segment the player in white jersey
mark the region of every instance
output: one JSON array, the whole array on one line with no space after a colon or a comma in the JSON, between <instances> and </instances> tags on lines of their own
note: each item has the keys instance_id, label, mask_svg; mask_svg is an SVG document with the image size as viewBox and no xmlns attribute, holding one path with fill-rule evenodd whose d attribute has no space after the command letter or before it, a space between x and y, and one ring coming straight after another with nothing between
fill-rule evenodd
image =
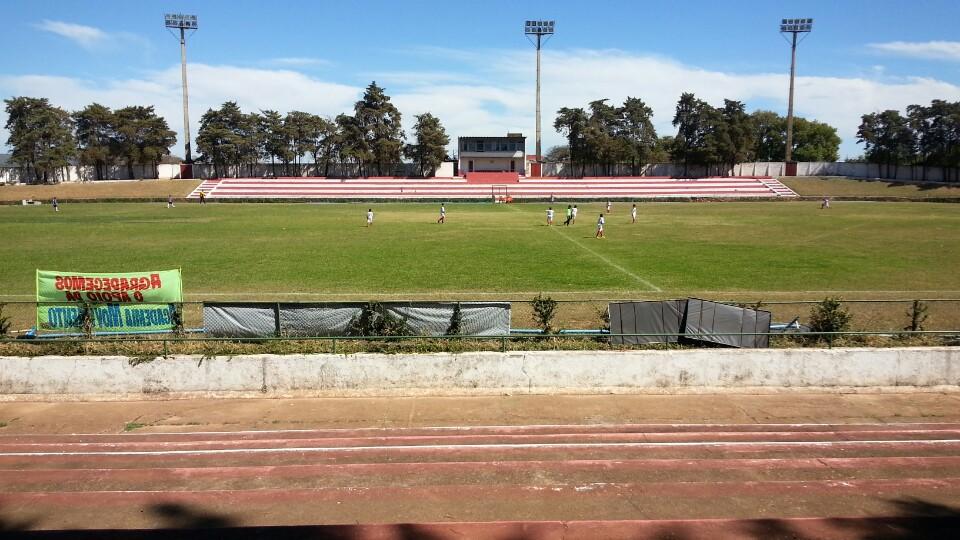
<instances>
[{"instance_id":1,"label":"player in white jersey","mask_svg":"<svg viewBox=\"0 0 960 540\"><path fill-rule=\"evenodd\" d=\"M550 226L553 224L554 216L554 210L550 206L546 212L547 225Z\"/></svg>"},{"instance_id":2,"label":"player in white jersey","mask_svg":"<svg viewBox=\"0 0 960 540\"><path fill-rule=\"evenodd\" d=\"M597 223L597 227L596 238L604 238L604 231L605 219L603 214L601 213L598 219Z\"/></svg>"},{"instance_id":3,"label":"player in white jersey","mask_svg":"<svg viewBox=\"0 0 960 540\"><path fill-rule=\"evenodd\" d=\"M631 223L636 223L637 217L637 208L636 204L633 204L631 211Z\"/></svg>"},{"instance_id":4,"label":"player in white jersey","mask_svg":"<svg viewBox=\"0 0 960 540\"><path fill-rule=\"evenodd\" d=\"M571 224L575 224L577 216L578 210L577 205L574 205L572 209L572 215Z\"/></svg>"},{"instance_id":5,"label":"player in white jersey","mask_svg":"<svg viewBox=\"0 0 960 540\"><path fill-rule=\"evenodd\" d=\"M437 223L441 224L445 223L445 213L446 215L445 207L442 203L440 209L440 215L437 221Z\"/></svg>"},{"instance_id":6,"label":"player in white jersey","mask_svg":"<svg viewBox=\"0 0 960 540\"><path fill-rule=\"evenodd\" d=\"M374 219L374 214L371 207L371 209L368 209L366 216L366 226L368 227L372 226Z\"/></svg>"}]
</instances>

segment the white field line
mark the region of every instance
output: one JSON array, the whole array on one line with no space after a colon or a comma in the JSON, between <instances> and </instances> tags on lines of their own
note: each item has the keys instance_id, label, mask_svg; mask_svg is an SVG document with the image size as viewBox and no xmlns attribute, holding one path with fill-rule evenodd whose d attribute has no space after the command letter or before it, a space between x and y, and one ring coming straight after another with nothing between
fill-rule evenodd
<instances>
[{"instance_id":1,"label":"white field line","mask_svg":"<svg viewBox=\"0 0 960 540\"><path fill-rule=\"evenodd\" d=\"M889 440L867 441L731 441L616 443L514 443L472 444L450 445L408 445L386 446L250 448L191 450L115 451L93 452L20 452L0 453L0 456L21 457L101 456L148 456L171 455L200 455L290 453L304 452L319 453L418 450L445 451L463 449L475 450L550 449L564 450L597 448L616 449L688 447L741 447L745 446L768 447L789 447L808 446L825 447L851 445L943 445L960 444L960 439L942 439L938 440Z\"/></svg>"},{"instance_id":2,"label":"white field line","mask_svg":"<svg viewBox=\"0 0 960 540\"><path fill-rule=\"evenodd\" d=\"M54 437L114 435L118 437L138 436L202 435L258 434L328 432L399 432L411 430L424 431L452 431L459 432L479 430L502 429L524 430L529 429L543 429L582 428L605 429L613 428L628 429L655 428L719 427L730 428L755 427L795 428L818 427L828 428L856 427L886 427L944 425L957 426L946 430L960 429L960 423L952 422L871 422L849 423L812 423L652 423L630 424L525 424L512 425L508 424L457 426L430 426L395 428L371 427L257 430L215 431L198 431L136 432L130 435L102 433L34 434L23 433L13 434L0 434L0 440L6 437L13 438L41 435ZM176 427L176 424L156 424L151 427ZM740 433L770 433L767 431L751 431L747 430ZM927 429L922 431L934 432L943 430ZM811 432L809 433L821 433L825 431ZM857 431L842 431L848 433Z\"/></svg>"},{"instance_id":3,"label":"white field line","mask_svg":"<svg viewBox=\"0 0 960 540\"><path fill-rule=\"evenodd\" d=\"M563 233L557 227L550 227L554 230L562 237L586 251L609 266L627 275L654 292L662 292L662 289L645 279L625 268L615 263L606 257Z\"/></svg>"}]
</instances>

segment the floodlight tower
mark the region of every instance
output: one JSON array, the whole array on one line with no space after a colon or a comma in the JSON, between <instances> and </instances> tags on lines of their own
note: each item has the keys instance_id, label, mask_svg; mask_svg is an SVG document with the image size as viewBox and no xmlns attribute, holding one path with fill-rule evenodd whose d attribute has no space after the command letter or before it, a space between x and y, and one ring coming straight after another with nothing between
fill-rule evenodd
<instances>
[{"instance_id":1,"label":"floodlight tower","mask_svg":"<svg viewBox=\"0 0 960 540\"><path fill-rule=\"evenodd\" d=\"M793 111L796 50L798 42L798 34L812 32L813 18L805 18L803 19L782 19L780 27L780 32L784 34L788 33L792 35L791 44L791 61L789 91L787 121L786 145L785 154L785 161L789 163L792 159L793 129Z\"/></svg>"},{"instance_id":2,"label":"floodlight tower","mask_svg":"<svg viewBox=\"0 0 960 540\"><path fill-rule=\"evenodd\" d=\"M196 15L175 14L165 14L165 27L179 29L179 33L181 56L182 95L184 122L185 156L185 161L188 165L193 163L192 159L191 148L189 123L187 77L186 60L186 47L185 30L197 30L198 24ZM192 170L190 175L192 178Z\"/></svg>"},{"instance_id":3,"label":"floodlight tower","mask_svg":"<svg viewBox=\"0 0 960 540\"><path fill-rule=\"evenodd\" d=\"M540 163L542 163L541 142L541 124L540 71L541 57L540 53L542 45L555 32L555 21L551 20L526 20L524 28L525 34L528 38L536 47L536 154L537 172L539 176ZM535 36L536 41L534 42L531 36Z\"/></svg>"}]
</instances>

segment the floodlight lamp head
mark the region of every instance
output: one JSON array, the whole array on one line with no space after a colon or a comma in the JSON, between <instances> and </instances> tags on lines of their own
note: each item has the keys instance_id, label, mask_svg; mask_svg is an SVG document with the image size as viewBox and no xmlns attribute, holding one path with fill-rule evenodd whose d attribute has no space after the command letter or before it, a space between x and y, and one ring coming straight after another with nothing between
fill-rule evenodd
<instances>
[{"instance_id":1,"label":"floodlight lamp head","mask_svg":"<svg viewBox=\"0 0 960 540\"><path fill-rule=\"evenodd\" d=\"M554 34L555 28L555 21L551 20L526 20L524 27L524 33L528 35L550 35Z\"/></svg>"},{"instance_id":2,"label":"floodlight lamp head","mask_svg":"<svg viewBox=\"0 0 960 540\"><path fill-rule=\"evenodd\" d=\"M781 19L780 31L788 33L804 33L812 31L813 19L811 18L802 18L798 19Z\"/></svg>"},{"instance_id":3,"label":"floodlight lamp head","mask_svg":"<svg viewBox=\"0 0 960 540\"><path fill-rule=\"evenodd\" d=\"M179 28L196 30L198 27L197 15L174 14L169 13L164 15L165 25L168 28Z\"/></svg>"}]
</instances>

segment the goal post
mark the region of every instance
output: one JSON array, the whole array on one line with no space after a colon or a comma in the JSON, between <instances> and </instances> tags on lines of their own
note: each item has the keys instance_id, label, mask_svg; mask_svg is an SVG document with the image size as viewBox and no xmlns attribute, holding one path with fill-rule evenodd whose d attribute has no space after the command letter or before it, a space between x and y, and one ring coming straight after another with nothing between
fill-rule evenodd
<instances>
[{"instance_id":1,"label":"goal post","mask_svg":"<svg viewBox=\"0 0 960 540\"><path fill-rule=\"evenodd\" d=\"M509 194L509 189L507 185L503 184L492 184L491 187L491 196L494 203L507 203L512 202L512 198Z\"/></svg>"}]
</instances>

